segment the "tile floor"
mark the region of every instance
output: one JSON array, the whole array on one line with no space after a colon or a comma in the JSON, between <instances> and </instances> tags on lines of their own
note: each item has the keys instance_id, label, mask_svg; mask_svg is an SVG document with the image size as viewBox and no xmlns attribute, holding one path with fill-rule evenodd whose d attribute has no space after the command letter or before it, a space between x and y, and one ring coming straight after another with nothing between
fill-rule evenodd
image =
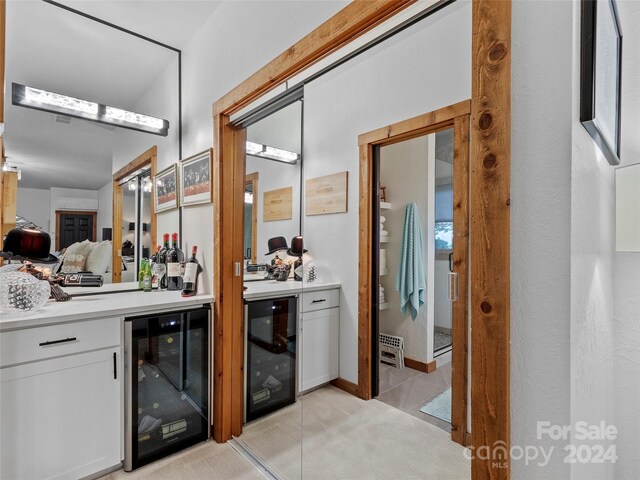
<instances>
[{"instance_id":1,"label":"tile floor","mask_svg":"<svg viewBox=\"0 0 640 480\"><path fill-rule=\"evenodd\" d=\"M464 447L450 441L449 435L441 429L377 400L363 401L332 386L328 386L303 396L297 403L247 425L240 440L262 459L284 480L387 480L392 478L406 480L462 480L470 478L470 464L464 455ZM105 476L100 480L265 480L264 475L229 444L219 444L209 441L129 473L120 470Z\"/></svg>"},{"instance_id":2,"label":"tile floor","mask_svg":"<svg viewBox=\"0 0 640 480\"><path fill-rule=\"evenodd\" d=\"M211 440L155 462L129 473L119 470L100 478L99 480L198 480L202 479L213 480L265 480L265 476L251 463L239 454L229 443L219 444Z\"/></svg>"},{"instance_id":3,"label":"tile floor","mask_svg":"<svg viewBox=\"0 0 640 480\"><path fill-rule=\"evenodd\" d=\"M452 442L447 432L389 405L376 400L363 401L330 385L303 396L298 403L245 426L241 439L254 453L264 460L284 480L303 480L462 480L470 478L470 464L464 455L464 447Z\"/></svg>"},{"instance_id":4,"label":"tile floor","mask_svg":"<svg viewBox=\"0 0 640 480\"><path fill-rule=\"evenodd\" d=\"M436 370L429 374L406 367L400 370L388 365L381 364L379 373L380 379L378 400L384 403L449 432L451 431L451 425L445 421L420 412L420 408L424 406L427 402L448 388L451 384L451 362L439 363Z\"/></svg>"}]
</instances>

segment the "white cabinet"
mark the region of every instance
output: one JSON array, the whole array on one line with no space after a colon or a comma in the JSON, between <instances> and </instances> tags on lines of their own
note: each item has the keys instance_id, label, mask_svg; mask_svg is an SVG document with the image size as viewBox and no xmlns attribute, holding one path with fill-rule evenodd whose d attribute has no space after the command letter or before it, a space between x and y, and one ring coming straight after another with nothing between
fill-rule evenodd
<instances>
[{"instance_id":1,"label":"white cabinet","mask_svg":"<svg viewBox=\"0 0 640 480\"><path fill-rule=\"evenodd\" d=\"M339 332L340 324L339 289L306 293L301 294L300 332L301 340L301 362L299 386L299 390L303 392L338 378L339 374Z\"/></svg>"},{"instance_id":2,"label":"white cabinet","mask_svg":"<svg viewBox=\"0 0 640 480\"><path fill-rule=\"evenodd\" d=\"M10 366L3 364L0 373L0 479L76 479L91 475L120 463L122 430L121 361L121 348L119 343L108 348L53 357ZM19 337L41 339L39 328L22 330ZM75 335L80 343L88 336L83 324ZM55 341L54 337L49 338L54 331L48 331L46 341ZM63 350L48 350L52 355ZM117 320L113 327L120 330ZM51 349L55 344L42 346ZM66 339L69 332L61 332Z\"/></svg>"}]
</instances>

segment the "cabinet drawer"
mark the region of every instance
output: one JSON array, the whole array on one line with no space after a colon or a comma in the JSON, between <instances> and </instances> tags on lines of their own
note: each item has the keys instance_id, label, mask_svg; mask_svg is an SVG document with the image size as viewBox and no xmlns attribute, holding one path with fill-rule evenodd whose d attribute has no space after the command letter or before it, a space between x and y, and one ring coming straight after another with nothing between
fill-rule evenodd
<instances>
[{"instance_id":1,"label":"cabinet drawer","mask_svg":"<svg viewBox=\"0 0 640 480\"><path fill-rule=\"evenodd\" d=\"M120 318L108 318L32 328L0 333L0 366L4 367L15 364L28 362L102 348L120 345Z\"/></svg>"},{"instance_id":2,"label":"cabinet drawer","mask_svg":"<svg viewBox=\"0 0 640 480\"><path fill-rule=\"evenodd\" d=\"M340 290L338 289L333 289L329 290L317 291L300 294L300 311L304 313L324 309L331 308L339 306Z\"/></svg>"}]
</instances>

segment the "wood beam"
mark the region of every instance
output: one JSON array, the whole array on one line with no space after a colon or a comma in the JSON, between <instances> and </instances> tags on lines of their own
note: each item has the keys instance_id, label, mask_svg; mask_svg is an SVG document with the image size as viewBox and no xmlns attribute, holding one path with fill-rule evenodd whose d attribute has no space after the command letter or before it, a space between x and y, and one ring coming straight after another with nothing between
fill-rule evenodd
<instances>
[{"instance_id":1,"label":"wood beam","mask_svg":"<svg viewBox=\"0 0 640 480\"><path fill-rule=\"evenodd\" d=\"M471 188L471 265L472 371L471 382L472 410L472 442L474 446L505 447L509 452L510 444L510 228L510 116L511 74L511 0L472 0L472 53ZM473 458L472 463L472 480L496 479L505 480L510 477L510 462L508 458L500 462L492 458Z\"/></svg>"}]
</instances>

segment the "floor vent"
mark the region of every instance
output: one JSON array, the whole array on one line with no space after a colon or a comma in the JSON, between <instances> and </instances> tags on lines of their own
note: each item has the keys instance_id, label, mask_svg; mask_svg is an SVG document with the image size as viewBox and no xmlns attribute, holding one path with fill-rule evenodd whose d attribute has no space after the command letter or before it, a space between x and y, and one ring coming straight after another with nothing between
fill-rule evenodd
<instances>
[{"instance_id":1,"label":"floor vent","mask_svg":"<svg viewBox=\"0 0 640 480\"><path fill-rule=\"evenodd\" d=\"M399 369L404 369L404 339L402 337L381 333L379 335L379 340L380 362L393 366Z\"/></svg>"}]
</instances>

